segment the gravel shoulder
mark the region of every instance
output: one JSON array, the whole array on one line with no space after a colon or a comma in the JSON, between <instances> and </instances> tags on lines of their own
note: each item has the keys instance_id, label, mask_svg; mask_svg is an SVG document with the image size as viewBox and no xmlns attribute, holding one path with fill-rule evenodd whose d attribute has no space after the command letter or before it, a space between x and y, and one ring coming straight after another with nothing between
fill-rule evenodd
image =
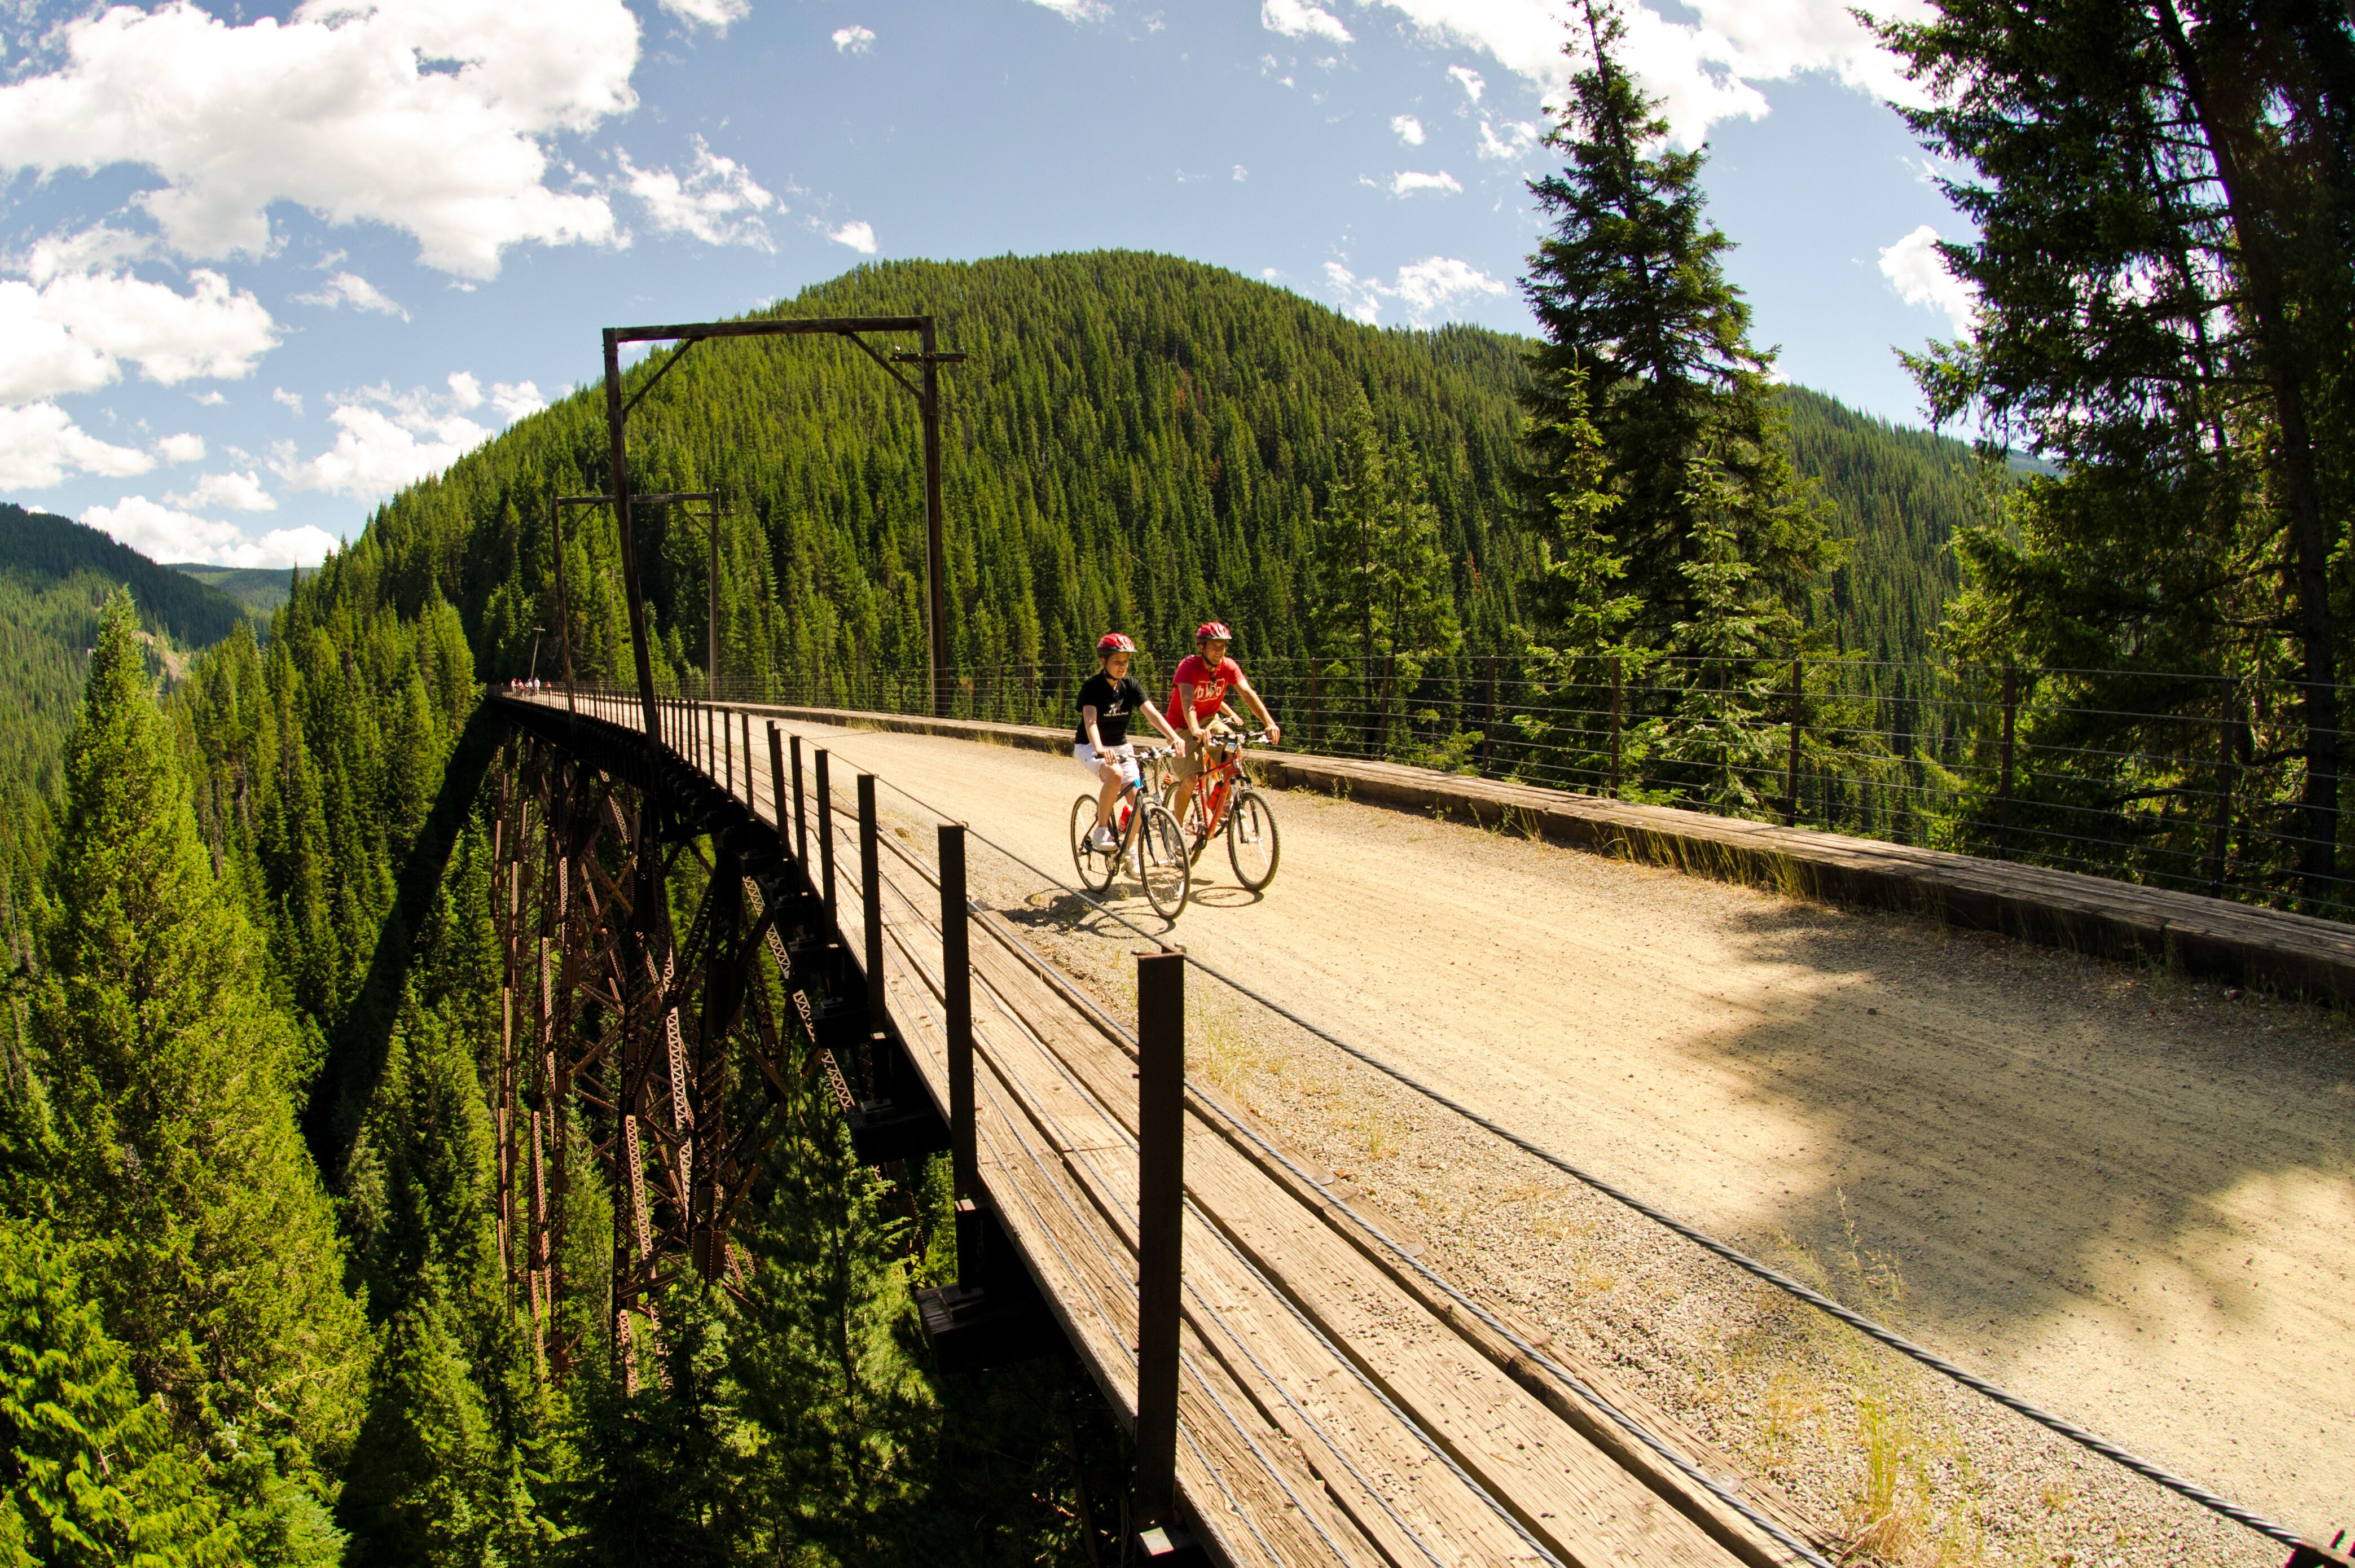
<instances>
[{"instance_id":1,"label":"gravel shoulder","mask_svg":"<svg viewBox=\"0 0 2355 1568\"><path fill-rule=\"evenodd\" d=\"M1293 791L1279 795L1283 869L1264 898L1241 891L1214 845L1176 938L1205 960L1604 1177L1884 1317L1961 1362L2192 1477L2324 1540L2355 1517L2355 1032L2339 1016L2152 972L1950 930L1913 915L1848 911ZM2282 1553L1838 1330L1228 992L1194 983L1194 1067L1419 1231L1458 1280L1540 1322L1888 1561L2129 1562L2159 1546L2183 1561L2277 1563ZM1071 761L943 738L796 728L1068 880L1064 820L1087 780ZM1134 935L975 845L975 887L1112 999L1124 1000ZM886 790L886 813L927 840L931 818ZM1158 931L1135 886L1119 884L1115 906Z\"/></svg>"}]
</instances>

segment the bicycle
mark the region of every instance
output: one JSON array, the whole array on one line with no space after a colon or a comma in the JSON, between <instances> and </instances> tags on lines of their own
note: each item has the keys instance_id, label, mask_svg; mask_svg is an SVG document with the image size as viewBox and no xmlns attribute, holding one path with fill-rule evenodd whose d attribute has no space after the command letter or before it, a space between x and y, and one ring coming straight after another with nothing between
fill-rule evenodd
<instances>
[{"instance_id":1,"label":"bicycle","mask_svg":"<svg viewBox=\"0 0 2355 1568\"><path fill-rule=\"evenodd\" d=\"M1152 908L1166 920L1174 923L1190 896L1192 860L1187 849L1184 832L1174 815L1146 789L1144 779L1168 754L1167 749L1140 748L1140 773L1126 784L1114 809L1114 848L1100 850L1092 841L1098 795L1093 791L1081 795L1072 806L1070 824L1072 859L1083 887L1099 895L1109 890L1124 862L1132 864Z\"/></svg>"},{"instance_id":2,"label":"bicycle","mask_svg":"<svg viewBox=\"0 0 2355 1568\"><path fill-rule=\"evenodd\" d=\"M1262 891L1273 881L1280 859L1280 840L1273 808L1241 768L1241 755L1247 744L1266 742L1265 731L1252 731L1229 738L1214 738L1206 749L1205 764L1195 775L1189 792L1196 823L1188 861L1197 860L1211 838L1224 829L1230 859L1239 881L1250 891Z\"/></svg>"}]
</instances>

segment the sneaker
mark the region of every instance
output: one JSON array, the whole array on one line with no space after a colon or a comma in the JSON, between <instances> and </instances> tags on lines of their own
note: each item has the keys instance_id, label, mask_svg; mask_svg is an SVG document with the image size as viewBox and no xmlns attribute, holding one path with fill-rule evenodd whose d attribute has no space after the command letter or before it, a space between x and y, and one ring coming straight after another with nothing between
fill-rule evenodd
<instances>
[{"instance_id":1,"label":"sneaker","mask_svg":"<svg viewBox=\"0 0 2355 1568\"><path fill-rule=\"evenodd\" d=\"M1109 827L1099 827L1092 831L1090 839L1090 847L1097 852L1109 854L1117 851L1119 840Z\"/></svg>"}]
</instances>

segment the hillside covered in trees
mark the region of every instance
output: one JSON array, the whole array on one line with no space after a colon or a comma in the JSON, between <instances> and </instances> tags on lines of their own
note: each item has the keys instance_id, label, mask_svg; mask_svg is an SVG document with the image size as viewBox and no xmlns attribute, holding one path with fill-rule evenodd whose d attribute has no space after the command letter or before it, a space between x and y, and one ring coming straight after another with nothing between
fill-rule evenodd
<instances>
[{"instance_id":1,"label":"hillside covered in trees","mask_svg":"<svg viewBox=\"0 0 2355 1568\"><path fill-rule=\"evenodd\" d=\"M0 503L0 937L20 959L28 933L24 913L32 903L59 795L62 748L98 633L100 607L110 591L128 587L155 668L164 668L167 651L206 647L245 619L240 607L208 586L159 565L98 531L63 517Z\"/></svg>"},{"instance_id":2,"label":"hillside covered in trees","mask_svg":"<svg viewBox=\"0 0 2355 1568\"><path fill-rule=\"evenodd\" d=\"M963 669L1078 659L1106 625L1130 627L1152 652L1175 650L1206 614L1236 623L1247 657L1296 659L1313 651L1306 609L1316 518L1331 498L1348 408L1361 391L1384 434L1407 445L1426 476L1458 619L1475 653L1508 645L1537 551L1513 483L1528 342L1473 327L1379 331L1273 287L1177 258L1114 252L952 264L910 261L863 267L777 307L796 315L937 311L943 342L971 356L946 373L951 658ZM799 338L707 345L693 351L632 416L634 485L646 491L719 489L730 498L722 527L720 675L733 680L922 668L922 509L914 402L854 347ZM554 496L602 491L605 443L602 396L589 389L558 403L386 506L370 526L410 576L437 572L494 674L522 673L537 625L556 626L549 513ZM1895 658L1920 657L1950 570L1942 552L1974 502L1963 444L1893 429L1810 392L1784 396L1802 477L1817 479L1855 552L1821 612L1844 644ZM650 598L673 670L702 667L708 556L698 528L650 508L638 514ZM612 676L625 667L618 566L610 518L587 507L567 514L575 655L582 677Z\"/></svg>"}]
</instances>

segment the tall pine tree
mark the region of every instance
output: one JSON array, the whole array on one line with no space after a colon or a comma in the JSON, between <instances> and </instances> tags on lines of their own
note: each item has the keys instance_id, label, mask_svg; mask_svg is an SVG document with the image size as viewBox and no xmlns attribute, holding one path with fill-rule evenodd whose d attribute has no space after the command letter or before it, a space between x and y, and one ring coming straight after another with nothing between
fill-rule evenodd
<instances>
[{"instance_id":1,"label":"tall pine tree","mask_svg":"<svg viewBox=\"0 0 2355 1568\"><path fill-rule=\"evenodd\" d=\"M1567 52L1578 65L1549 144L1568 153L1565 168L1529 186L1550 221L1523 284L1545 338L1532 356L1524 485L1542 526L1591 459L1582 432L1589 422L1599 440L1603 486L1612 497L1605 557L1623 561L1625 590L1639 602L1629 630L1636 640L1657 647L1697 612L1694 581L1684 568L1696 558L1703 510L1692 500L1691 464L1710 463L1722 504L1710 511L1760 588L1803 613L1836 554L1810 487L1796 482L1769 375L1774 357L1751 344L1749 307L1721 270L1731 241L1706 219L1699 180L1705 152L1668 147L1668 126L1617 59L1625 27L1609 0L1584 0Z\"/></svg>"},{"instance_id":2,"label":"tall pine tree","mask_svg":"<svg viewBox=\"0 0 2355 1568\"><path fill-rule=\"evenodd\" d=\"M341 1287L344 1259L328 1201L293 1120L299 1034L264 997L261 944L198 840L176 741L154 697L129 597L118 593L105 608L83 705L67 750L65 822L48 867L44 966L30 1009L57 1123L55 1205L62 1228L83 1253L85 1279L144 1392L163 1395L178 1435L206 1450L236 1490L245 1551L265 1562L321 1545L319 1501L354 1436L368 1347L364 1321Z\"/></svg>"},{"instance_id":3,"label":"tall pine tree","mask_svg":"<svg viewBox=\"0 0 2355 1568\"><path fill-rule=\"evenodd\" d=\"M1970 171L1944 187L1983 238L1942 247L1947 269L1977 293L1974 331L1911 361L1938 420L1971 415L1993 436L2024 444L2060 470L2023 487L2001 526L1972 529L1960 542L1967 588L1954 617L1954 647L1966 656L2100 672L2058 695L2081 719L2027 720L2030 739L2051 742L2043 773L2073 805L2182 805L2130 833L2147 869L2185 879L2212 855L2212 884L2222 884L2236 792L2296 797L2296 813L2254 805L2297 851L2286 869L2244 841L2232 880L2263 884L2295 870L2312 897L2328 891L2341 834L2344 549L2355 514L2355 28L2344 5L2317 0L2060 0L2027 8L1986 0L1945 0L1934 20L1883 28L1932 102L1905 115L1926 145ZM2190 752L2179 770L2153 772L2137 758ZM2115 719L2134 710L2169 716L2156 723Z\"/></svg>"}]
</instances>

